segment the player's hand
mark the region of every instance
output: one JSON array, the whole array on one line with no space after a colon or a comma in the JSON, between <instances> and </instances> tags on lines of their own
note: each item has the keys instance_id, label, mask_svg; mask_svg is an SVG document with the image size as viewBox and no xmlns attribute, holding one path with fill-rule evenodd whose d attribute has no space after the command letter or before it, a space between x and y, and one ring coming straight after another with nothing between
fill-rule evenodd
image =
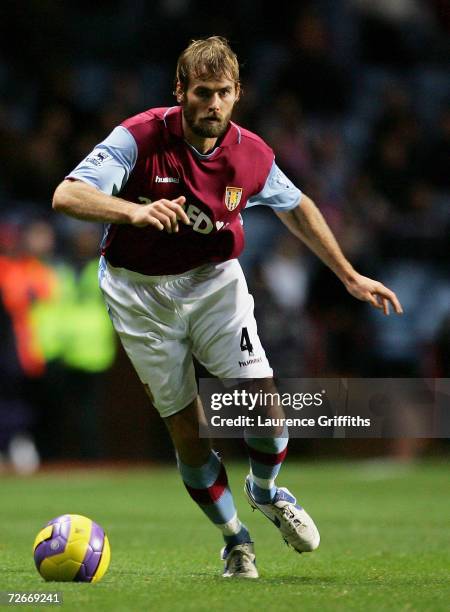
<instances>
[{"instance_id":1,"label":"player's hand","mask_svg":"<svg viewBox=\"0 0 450 612\"><path fill-rule=\"evenodd\" d=\"M173 200L162 199L148 204L138 206L133 212L131 219L131 224L137 227L141 227L152 226L161 231L165 230L169 233L175 233L179 231L179 221L190 226L190 221L183 207L186 201L185 196L181 196Z\"/></svg>"},{"instance_id":2,"label":"player's hand","mask_svg":"<svg viewBox=\"0 0 450 612\"><path fill-rule=\"evenodd\" d=\"M366 301L376 308L382 310L385 315L389 315L390 305L394 308L395 313L399 314L403 314L403 309L395 293L386 287L381 283L356 273L351 279L345 282L345 285L350 294L359 300Z\"/></svg>"}]
</instances>

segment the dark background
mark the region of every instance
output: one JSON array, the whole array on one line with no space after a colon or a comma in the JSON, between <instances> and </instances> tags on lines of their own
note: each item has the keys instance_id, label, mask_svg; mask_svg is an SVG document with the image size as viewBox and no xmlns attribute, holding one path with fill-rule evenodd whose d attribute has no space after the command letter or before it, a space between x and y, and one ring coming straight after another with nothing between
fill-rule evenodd
<instances>
[{"instance_id":1,"label":"dark background","mask_svg":"<svg viewBox=\"0 0 450 612\"><path fill-rule=\"evenodd\" d=\"M78 2L40 0L1 3L0 15L0 452L20 470L25 458L60 459L167 459L172 453L163 424L149 404L126 357L107 333L100 335L96 321L99 303L86 267L97 255L102 228L64 218L51 211L51 198L57 183L124 118L153 106L173 105L173 77L176 60L191 38L219 34L227 37L240 58L244 91L234 119L262 136L275 150L279 166L318 204L348 257L360 272L380 279L397 292L406 315L387 319L349 296L336 278L284 229L271 211L258 208L245 213L247 248L241 260L256 302L256 315L263 343L278 377L444 377L449 375L450 285L448 280L450 97L449 46L450 10L446 0L319 0L312 2L231 1L219 5L197 0ZM291 451L316 456L335 454L356 456L385 454L402 459L449 449L445 443L317 441L294 442ZM59 302L53 320L45 304ZM92 354L103 347L110 360ZM58 348L51 337L65 338Z\"/></svg>"}]
</instances>

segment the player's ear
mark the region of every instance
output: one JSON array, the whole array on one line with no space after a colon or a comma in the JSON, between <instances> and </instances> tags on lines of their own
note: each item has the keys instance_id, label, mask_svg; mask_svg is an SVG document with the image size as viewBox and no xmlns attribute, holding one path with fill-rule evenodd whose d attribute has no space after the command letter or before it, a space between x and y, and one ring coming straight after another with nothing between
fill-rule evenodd
<instances>
[{"instance_id":1,"label":"player's ear","mask_svg":"<svg viewBox=\"0 0 450 612\"><path fill-rule=\"evenodd\" d=\"M177 81L175 89L174 94L178 103L181 104L184 100L184 90L182 84L178 81Z\"/></svg>"}]
</instances>

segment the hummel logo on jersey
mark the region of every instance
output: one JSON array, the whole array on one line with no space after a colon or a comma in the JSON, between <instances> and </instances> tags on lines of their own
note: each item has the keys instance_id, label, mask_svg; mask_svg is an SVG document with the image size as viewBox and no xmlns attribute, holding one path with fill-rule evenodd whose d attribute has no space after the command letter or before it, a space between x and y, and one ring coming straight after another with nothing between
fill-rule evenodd
<instances>
[{"instance_id":1,"label":"hummel logo on jersey","mask_svg":"<svg viewBox=\"0 0 450 612\"><path fill-rule=\"evenodd\" d=\"M180 181L180 179L179 178L169 177L161 177L157 175L156 174L155 181L157 183L174 183L178 184Z\"/></svg>"}]
</instances>

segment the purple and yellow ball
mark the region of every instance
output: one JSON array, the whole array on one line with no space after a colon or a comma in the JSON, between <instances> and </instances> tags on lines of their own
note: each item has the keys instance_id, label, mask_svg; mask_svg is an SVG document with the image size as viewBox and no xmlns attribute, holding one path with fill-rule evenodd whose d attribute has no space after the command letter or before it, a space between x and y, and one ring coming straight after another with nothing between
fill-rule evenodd
<instances>
[{"instance_id":1,"label":"purple and yellow ball","mask_svg":"<svg viewBox=\"0 0 450 612\"><path fill-rule=\"evenodd\" d=\"M65 514L50 521L37 535L33 546L34 560L38 571L46 581L98 582L108 569L111 553L108 539L104 531L97 523L86 517L74 514Z\"/></svg>"}]
</instances>

